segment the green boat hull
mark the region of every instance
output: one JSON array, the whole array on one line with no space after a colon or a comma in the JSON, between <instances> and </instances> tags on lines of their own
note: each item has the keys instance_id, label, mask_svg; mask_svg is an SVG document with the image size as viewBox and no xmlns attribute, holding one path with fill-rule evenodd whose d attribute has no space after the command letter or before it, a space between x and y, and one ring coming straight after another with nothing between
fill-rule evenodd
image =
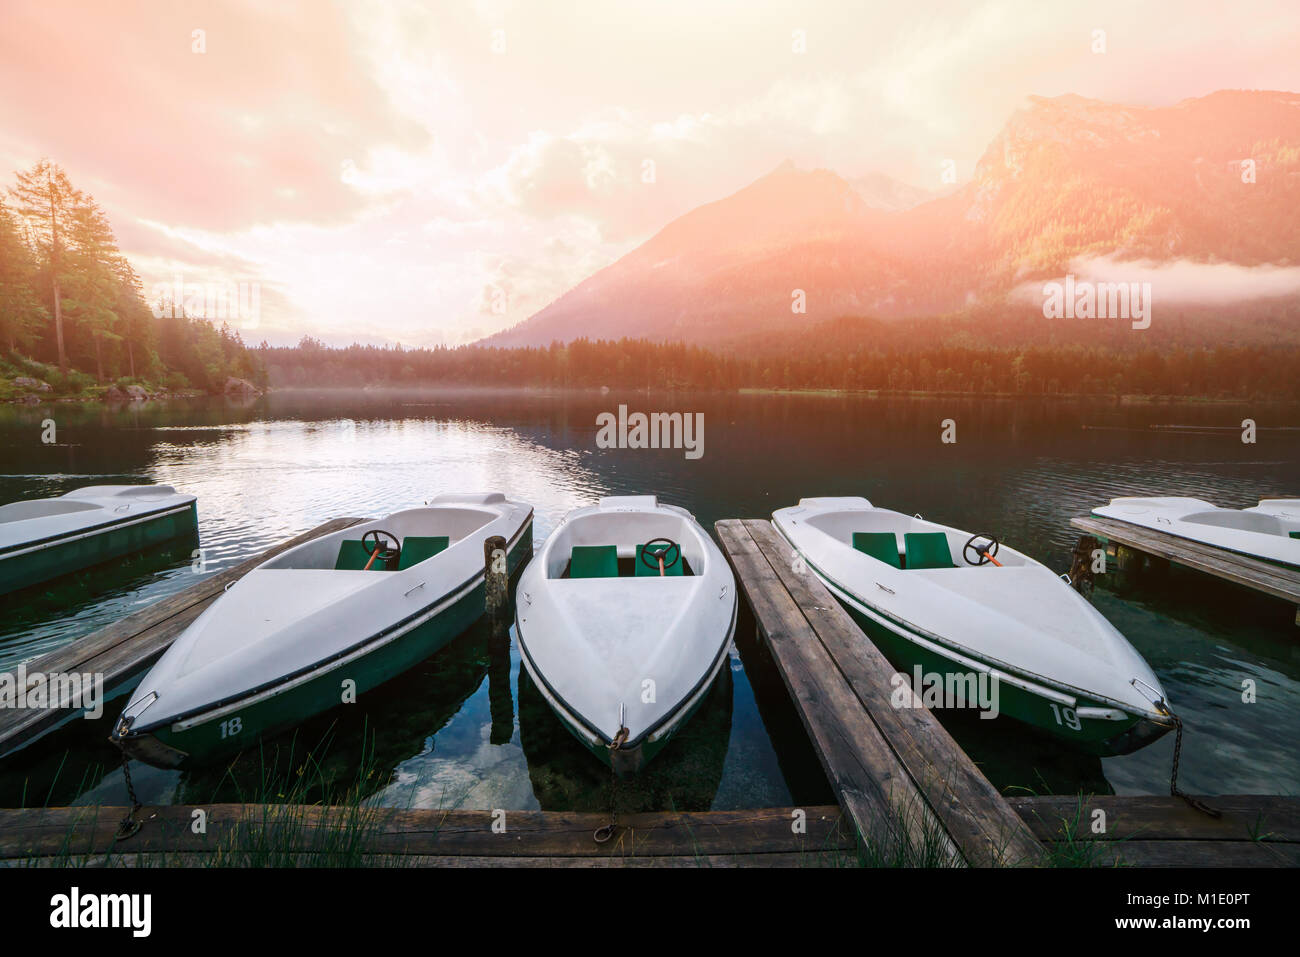
<instances>
[{"instance_id":1,"label":"green boat hull","mask_svg":"<svg viewBox=\"0 0 1300 957\"><path fill-rule=\"evenodd\" d=\"M1166 733L1173 726L1155 722L1143 715L1127 713L1123 720L1078 717L1076 710L1006 681L999 681L997 687L997 717L986 720L994 722L1010 719L1047 734L1082 753L1099 756L1112 756L1129 753L1142 747ZM911 680L917 667L925 674L968 676L973 674L969 666L905 637L903 625L886 626L841 599L841 604L889 661ZM1070 693L1076 700L1076 708L1114 709L1114 703ZM1036 685L1041 679L1026 677ZM973 708L978 704L973 702L966 707ZM914 689L919 695L923 689Z\"/></svg>"},{"instance_id":2,"label":"green boat hull","mask_svg":"<svg viewBox=\"0 0 1300 957\"><path fill-rule=\"evenodd\" d=\"M135 523L112 526L93 534L83 535L36 550L7 558L0 555L0 594L5 594L95 566L179 538L197 535L196 503L190 503L188 508Z\"/></svg>"},{"instance_id":3,"label":"green boat hull","mask_svg":"<svg viewBox=\"0 0 1300 957\"><path fill-rule=\"evenodd\" d=\"M127 754L158 766L183 769L206 764L256 744L258 740L288 729L336 707L348 707L344 700L345 682L353 682L346 690L356 692L353 701L432 656L468 629L485 613L486 583L481 582L437 615L393 640L377 646L372 652L331 667L323 667L306 680L276 691L253 694L246 706L221 708L209 719L178 721L113 739ZM531 520L508 553L508 570L512 577L533 553Z\"/></svg>"}]
</instances>

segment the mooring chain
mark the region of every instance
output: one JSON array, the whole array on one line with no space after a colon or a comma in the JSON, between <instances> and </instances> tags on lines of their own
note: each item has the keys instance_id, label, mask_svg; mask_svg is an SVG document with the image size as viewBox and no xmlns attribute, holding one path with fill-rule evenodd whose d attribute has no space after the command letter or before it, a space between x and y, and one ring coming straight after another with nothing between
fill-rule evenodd
<instances>
[{"instance_id":1,"label":"mooring chain","mask_svg":"<svg viewBox=\"0 0 1300 957\"><path fill-rule=\"evenodd\" d=\"M611 760L610 796L610 822L597 828L593 834L593 838L596 843L601 844L608 842L619 829L617 812L618 800L618 775ZM630 733L626 727L620 727L619 731L607 747L611 752L619 750L626 741Z\"/></svg>"},{"instance_id":2,"label":"mooring chain","mask_svg":"<svg viewBox=\"0 0 1300 957\"><path fill-rule=\"evenodd\" d=\"M610 821L606 824L599 827L593 832L593 839L598 844L606 843L611 839L618 829L617 803L618 795L618 783L617 774L611 770L610 795Z\"/></svg>"},{"instance_id":3,"label":"mooring chain","mask_svg":"<svg viewBox=\"0 0 1300 957\"><path fill-rule=\"evenodd\" d=\"M1181 791L1177 785L1184 726L1180 717L1174 713L1162 701L1157 703L1158 709L1173 720L1176 733L1170 785L1170 794L1184 800L1189 806L1210 816L1217 818L1221 817L1221 811L1205 804L1196 798Z\"/></svg>"},{"instance_id":4,"label":"mooring chain","mask_svg":"<svg viewBox=\"0 0 1300 957\"><path fill-rule=\"evenodd\" d=\"M142 827L142 822L135 818L142 806L135 793L129 766L129 757L123 752L122 759L122 769L127 791L131 804L131 809L122 820L113 840L125 840L135 835Z\"/></svg>"}]
</instances>

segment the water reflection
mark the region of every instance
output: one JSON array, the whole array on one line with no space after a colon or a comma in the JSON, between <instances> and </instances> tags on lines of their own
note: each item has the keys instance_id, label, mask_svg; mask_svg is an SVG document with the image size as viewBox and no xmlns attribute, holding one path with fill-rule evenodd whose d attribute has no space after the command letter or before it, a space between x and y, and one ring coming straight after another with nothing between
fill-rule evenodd
<instances>
[{"instance_id":1,"label":"water reflection","mask_svg":"<svg viewBox=\"0 0 1300 957\"><path fill-rule=\"evenodd\" d=\"M6 658L13 662L31 659L58 648L91 630L86 622L107 619L110 615L121 616L137 609L140 594L154 592L154 587L180 569L193 569L200 538L192 534L158 544L100 565L0 596L0 619L3 623L4 643L0 650L0 669L11 667ZM181 585L191 584L195 579L187 579Z\"/></svg>"},{"instance_id":2,"label":"water reflection","mask_svg":"<svg viewBox=\"0 0 1300 957\"><path fill-rule=\"evenodd\" d=\"M336 515L382 515L452 489L502 488L533 504L538 543L573 508L605 495L652 491L691 510L706 528L722 517L763 516L806 495L852 495L951 525L986 530L1063 572L1076 538L1068 519L1116 495L1191 495L1234 507L1300 491L1300 420L1294 407L1084 401L854 398L827 396L558 394L469 391L282 392L251 400L0 409L0 502L52 495L88 484L141 481L167 482L198 496L201 545L211 574ZM298 729L294 749L264 760L295 772L296 755L328 738L325 781L341 782L363 762L367 734L374 750L372 800L391 805L490 807L607 806L603 769L542 711L534 715L515 649L482 635L457 640L425 668L397 680L383 699ZM1180 780L1189 791L1294 793L1300 785L1300 665L1290 610L1200 576L1175 573L1160 581L1102 580L1094 602L1151 663L1187 725ZM693 755L680 755L685 780L649 784L652 798L718 807L827 801L824 781L778 675L743 628L717 726L693 718ZM7 607L0 621L0 668L33 657L193 583L188 548L139 558L106 576L63 582ZM949 723L964 745L1004 789L1162 793L1167 787L1173 736L1125 757L1081 762L1035 739L957 720ZM121 800L121 777L102 731L78 722L0 769L0 803L13 804L27 778L29 804L52 786L59 800ZM624 402L633 410L703 411L706 455L688 461L680 450L606 450L595 447L596 415ZM135 781L145 801L249 790L263 779L242 764L229 775L183 777L141 768ZM1257 445L1243 445L1234 428L1247 415L1261 424ZM40 443L41 422L52 415L58 423L58 444ZM941 421L957 420L957 444L940 443ZM1259 688L1254 704L1242 702L1242 682Z\"/></svg>"},{"instance_id":3,"label":"water reflection","mask_svg":"<svg viewBox=\"0 0 1300 957\"><path fill-rule=\"evenodd\" d=\"M711 809L721 780L731 727L732 699L731 671L724 669L697 711L643 770L631 778L614 783L611 771L565 728L525 670L519 677L520 739L528 759L529 779L541 809L553 811L608 810L614 805L620 813L654 810L702 811Z\"/></svg>"}]
</instances>

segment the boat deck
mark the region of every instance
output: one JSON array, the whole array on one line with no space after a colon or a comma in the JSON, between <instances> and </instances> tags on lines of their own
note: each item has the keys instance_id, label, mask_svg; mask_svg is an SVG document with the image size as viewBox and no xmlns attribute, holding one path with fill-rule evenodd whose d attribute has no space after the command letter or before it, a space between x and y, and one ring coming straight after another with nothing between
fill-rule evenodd
<instances>
[{"instance_id":1,"label":"boat deck","mask_svg":"<svg viewBox=\"0 0 1300 957\"><path fill-rule=\"evenodd\" d=\"M1289 602L1297 607L1296 622L1300 625L1300 571L1152 529L1113 519L1088 515L1073 518L1070 523L1086 535L1193 569Z\"/></svg>"}]
</instances>

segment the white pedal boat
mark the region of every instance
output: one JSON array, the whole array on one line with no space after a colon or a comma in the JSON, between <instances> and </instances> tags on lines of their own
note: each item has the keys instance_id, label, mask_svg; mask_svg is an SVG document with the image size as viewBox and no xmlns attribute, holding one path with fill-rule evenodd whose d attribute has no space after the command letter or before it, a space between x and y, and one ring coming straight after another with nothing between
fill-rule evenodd
<instances>
[{"instance_id":1,"label":"white pedal boat","mask_svg":"<svg viewBox=\"0 0 1300 957\"><path fill-rule=\"evenodd\" d=\"M195 496L179 493L170 485L110 486L85 487L58 497L0 505L0 595L126 555L166 541L196 533Z\"/></svg>"},{"instance_id":2,"label":"white pedal boat","mask_svg":"<svg viewBox=\"0 0 1300 957\"><path fill-rule=\"evenodd\" d=\"M1126 522L1263 560L1300 568L1300 499L1264 499L1257 506L1244 509L1220 508L1200 499L1183 497L1122 497L1112 499L1109 505L1093 509L1094 515Z\"/></svg>"},{"instance_id":3,"label":"white pedal boat","mask_svg":"<svg viewBox=\"0 0 1300 957\"><path fill-rule=\"evenodd\" d=\"M725 663L736 623L737 599L733 573L719 549L685 509L658 503L654 496L603 497L597 505L571 511L520 578L516 601L517 631L523 665L539 691L571 732L620 776L633 773L645 764L700 705Z\"/></svg>"},{"instance_id":4,"label":"white pedal boat","mask_svg":"<svg viewBox=\"0 0 1300 957\"><path fill-rule=\"evenodd\" d=\"M314 539L267 560L233 584L177 638L134 691L111 737L126 754L162 767L186 767L226 754L361 695L431 656L475 622L485 611L484 540L497 534L506 540L510 573L532 556L532 508L495 493L439 495L426 506L404 510Z\"/></svg>"},{"instance_id":5,"label":"white pedal boat","mask_svg":"<svg viewBox=\"0 0 1300 957\"><path fill-rule=\"evenodd\" d=\"M968 676L966 688L996 687L996 712L1037 727L1090 754L1128 754L1173 728L1159 680L1136 650L1095 608L1060 577L1035 560L992 539L881 508L860 497L802 499L798 506L775 511L773 524L882 651L915 684L915 674L942 676L945 689L959 686L947 676ZM944 700L945 706L978 706L972 694L964 701Z\"/></svg>"}]
</instances>

